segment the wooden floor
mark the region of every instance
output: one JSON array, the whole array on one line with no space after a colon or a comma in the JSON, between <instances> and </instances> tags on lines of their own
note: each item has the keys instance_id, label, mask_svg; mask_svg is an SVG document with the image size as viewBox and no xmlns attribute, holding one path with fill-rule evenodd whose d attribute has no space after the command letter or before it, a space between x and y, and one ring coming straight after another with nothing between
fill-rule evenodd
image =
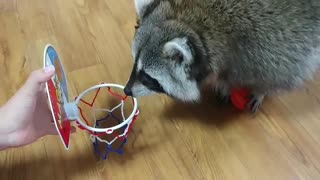
<instances>
[{"instance_id":1,"label":"wooden floor","mask_svg":"<svg viewBox=\"0 0 320 180\"><path fill-rule=\"evenodd\" d=\"M277 180L320 179L320 83L316 82L303 89L280 98L268 99L256 115L242 114L231 108L219 108L209 101L198 106L184 105L176 103L164 96L147 97L139 99L141 114L125 148L123 157L113 153L107 161L101 161L94 155L92 145L86 133L80 131L72 136L70 151L65 150L58 137L46 137L31 145L22 148L0 152L0 180L51 179L61 180L96 179L127 179L196 180L200 179L233 180L251 179L264 180ZM53 44L59 52L67 72L71 96L74 97L85 89L102 81L125 84L132 66L131 45L135 22L135 14L132 0L56 0L52 1L36 0L0 0L0 104L5 103L21 85L31 71L42 66L43 47L48 43Z\"/></svg>"}]
</instances>

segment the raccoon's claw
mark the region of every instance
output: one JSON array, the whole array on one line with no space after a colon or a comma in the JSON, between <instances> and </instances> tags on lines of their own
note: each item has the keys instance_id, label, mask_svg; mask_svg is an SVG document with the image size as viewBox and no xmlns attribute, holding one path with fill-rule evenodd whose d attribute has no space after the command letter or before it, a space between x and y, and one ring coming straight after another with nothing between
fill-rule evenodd
<instances>
[{"instance_id":1,"label":"raccoon's claw","mask_svg":"<svg viewBox=\"0 0 320 180\"><path fill-rule=\"evenodd\" d=\"M263 95L251 95L250 98L250 100L247 105L247 109L248 109L252 112L250 113L255 113L260 107L263 101L265 96Z\"/></svg>"},{"instance_id":2,"label":"raccoon's claw","mask_svg":"<svg viewBox=\"0 0 320 180\"><path fill-rule=\"evenodd\" d=\"M215 97L216 97L216 100L219 105L225 105L230 103L230 95L226 95L219 93L217 93Z\"/></svg>"},{"instance_id":3,"label":"raccoon's claw","mask_svg":"<svg viewBox=\"0 0 320 180\"><path fill-rule=\"evenodd\" d=\"M225 105L230 103L231 102L230 97L230 95L229 94L225 94L218 91L217 91L215 96L218 104L221 105Z\"/></svg>"},{"instance_id":4,"label":"raccoon's claw","mask_svg":"<svg viewBox=\"0 0 320 180\"><path fill-rule=\"evenodd\" d=\"M216 102L217 100L218 105L226 105L230 103L231 101L230 92L228 86L224 85L226 84L221 83L217 85L214 90L215 94Z\"/></svg>"}]
</instances>

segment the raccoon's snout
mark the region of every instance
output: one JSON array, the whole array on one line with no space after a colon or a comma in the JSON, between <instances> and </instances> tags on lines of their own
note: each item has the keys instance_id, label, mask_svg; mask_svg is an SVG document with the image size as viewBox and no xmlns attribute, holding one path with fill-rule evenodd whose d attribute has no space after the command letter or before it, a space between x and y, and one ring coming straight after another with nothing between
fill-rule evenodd
<instances>
[{"instance_id":1,"label":"raccoon's snout","mask_svg":"<svg viewBox=\"0 0 320 180\"><path fill-rule=\"evenodd\" d=\"M124 91L124 93L128 96L133 96L132 92L132 88L127 86L125 86Z\"/></svg>"},{"instance_id":2,"label":"raccoon's snout","mask_svg":"<svg viewBox=\"0 0 320 180\"><path fill-rule=\"evenodd\" d=\"M132 79L133 78L130 78L126 85L124 89L124 93L128 96L133 96L133 87L134 83Z\"/></svg>"},{"instance_id":3,"label":"raccoon's snout","mask_svg":"<svg viewBox=\"0 0 320 180\"><path fill-rule=\"evenodd\" d=\"M150 90L138 80L136 78L132 77L131 77L126 85L124 89L124 93L128 96L135 97L139 97L148 95L152 93L152 91Z\"/></svg>"},{"instance_id":4,"label":"raccoon's snout","mask_svg":"<svg viewBox=\"0 0 320 180\"><path fill-rule=\"evenodd\" d=\"M133 91L133 87L136 80L135 71L132 71L128 81L126 85L125 84L124 93L128 96L132 96L134 95Z\"/></svg>"}]
</instances>

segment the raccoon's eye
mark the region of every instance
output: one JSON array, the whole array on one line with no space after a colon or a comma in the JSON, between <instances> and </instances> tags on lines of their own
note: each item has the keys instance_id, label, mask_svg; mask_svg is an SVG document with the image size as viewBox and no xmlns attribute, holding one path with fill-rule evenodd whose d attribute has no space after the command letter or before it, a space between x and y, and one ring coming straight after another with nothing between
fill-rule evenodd
<instances>
[{"instance_id":1,"label":"raccoon's eye","mask_svg":"<svg viewBox=\"0 0 320 180\"><path fill-rule=\"evenodd\" d=\"M180 63L183 62L184 58L182 54L181 53L177 53L177 54L173 56L173 58L176 62Z\"/></svg>"},{"instance_id":2,"label":"raccoon's eye","mask_svg":"<svg viewBox=\"0 0 320 180\"><path fill-rule=\"evenodd\" d=\"M140 27L140 20L138 19L137 18L136 25L134 26L136 30Z\"/></svg>"},{"instance_id":3,"label":"raccoon's eye","mask_svg":"<svg viewBox=\"0 0 320 180\"><path fill-rule=\"evenodd\" d=\"M157 80L153 78L146 73L142 70L141 70L138 77L141 83L145 86L151 90L156 91L160 93L163 93L164 91L162 87Z\"/></svg>"}]
</instances>

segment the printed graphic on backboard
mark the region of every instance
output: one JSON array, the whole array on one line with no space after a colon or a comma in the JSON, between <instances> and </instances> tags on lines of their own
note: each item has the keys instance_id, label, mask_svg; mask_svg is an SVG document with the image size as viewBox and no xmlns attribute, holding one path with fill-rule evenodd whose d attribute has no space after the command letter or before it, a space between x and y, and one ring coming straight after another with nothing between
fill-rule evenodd
<instances>
[{"instance_id":1,"label":"printed graphic on backboard","mask_svg":"<svg viewBox=\"0 0 320 180\"><path fill-rule=\"evenodd\" d=\"M71 124L66 115L64 108L64 104L69 102L67 85L64 70L58 55L54 48L50 45L45 47L44 56L44 65L47 66L53 65L55 68L55 73L53 77L46 84L49 102L54 122L60 137L64 145L67 150L69 149L69 144L71 128Z\"/></svg>"}]
</instances>

